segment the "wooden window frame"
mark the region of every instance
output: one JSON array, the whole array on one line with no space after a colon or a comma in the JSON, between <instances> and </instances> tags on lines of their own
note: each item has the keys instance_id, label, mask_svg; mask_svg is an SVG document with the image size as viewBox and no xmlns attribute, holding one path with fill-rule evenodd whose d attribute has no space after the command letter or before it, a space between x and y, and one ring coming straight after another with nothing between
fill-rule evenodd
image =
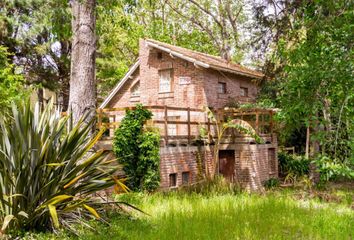
<instances>
[{"instance_id":1,"label":"wooden window frame","mask_svg":"<svg viewBox=\"0 0 354 240\"><path fill-rule=\"evenodd\" d=\"M160 69L159 72L159 93L169 93L173 92L173 70L172 68L169 68L165 69ZM170 87L169 91L161 90L161 77L163 72L167 72L168 70L170 74Z\"/></svg>"},{"instance_id":2,"label":"wooden window frame","mask_svg":"<svg viewBox=\"0 0 354 240\"><path fill-rule=\"evenodd\" d=\"M243 97L249 97L249 88L247 87L241 86L240 89L240 96Z\"/></svg>"},{"instance_id":3,"label":"wooden window frame","mask_svg":"<svg viewBox=\"0 0 354 240\"><path fill-rule=\"evenodd\" d=\"M169 186L170 188L174 188L177 187L177 173L170 173L169 176ZM173 183L171 181L171 177L173 177L174 175L174 184L170 184Z\"/></svg>"},{"instance_id":4,"label":"wooden window frame","mask_svg":"<svg viewBox=\"0 0 354 240\"><path fill-rule=\"evenodd\" d=\"M219 81L218 83L217 92L219 94L227 94L227 84L228 83ZM222 93L220 90L220 89L223 89ZM224 86L221 88L220 87L220 86Z\"/></svg>"}]
</instances>

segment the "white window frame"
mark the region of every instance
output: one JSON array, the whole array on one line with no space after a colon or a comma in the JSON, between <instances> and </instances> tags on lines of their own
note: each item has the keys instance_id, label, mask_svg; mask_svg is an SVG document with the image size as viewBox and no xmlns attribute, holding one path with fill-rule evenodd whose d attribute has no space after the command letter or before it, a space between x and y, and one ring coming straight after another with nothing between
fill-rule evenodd
<instances>
[{"instance_id":1,"label":"white window frame","mask_svg":"<svg viewBox=\"0 0 354 240\"><path fill-rule=\"evenodd\" d=\"M159 92L161 93L165 93L172 92L172 69L164 69L159 71Z\"/></svg>"},{"instance_id":2,"label":"white window frame","mask_svg":"<svg viewBox=\"0 0 354 240\"><path fill-rule=\"evenodd\" d=\"M131 88L130 90L131 96L132 97L136 97L140 96L140 80L138 80Z\"/></svg>"}]
</instances>

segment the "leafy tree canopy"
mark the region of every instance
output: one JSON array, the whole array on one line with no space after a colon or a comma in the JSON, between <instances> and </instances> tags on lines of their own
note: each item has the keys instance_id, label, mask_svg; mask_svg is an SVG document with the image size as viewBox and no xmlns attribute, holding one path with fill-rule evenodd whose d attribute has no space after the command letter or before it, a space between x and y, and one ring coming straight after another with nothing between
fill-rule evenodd
<instances>
[{"instance_id":1,"label":"leafy tree canopy","mask_svg":"<svg viewBox=\"0 0 354 240\"><path fill-rule=\"evenodd\" d=\"M3 111L11 106L11 102L21 100L25 94L24 81L22 75L15 73L15 66L9 62L9 54L6 48L0 45L0 111Z\"/></svg>"}]
</instances>

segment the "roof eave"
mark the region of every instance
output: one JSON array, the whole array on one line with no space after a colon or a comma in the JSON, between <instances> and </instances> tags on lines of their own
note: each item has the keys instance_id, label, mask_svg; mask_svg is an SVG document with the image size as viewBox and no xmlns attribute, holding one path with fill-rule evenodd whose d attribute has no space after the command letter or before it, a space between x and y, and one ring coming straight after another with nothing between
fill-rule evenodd
<instances>
[{"instance_id":1,"label":"roof eave","mask_svg":"<svg viewBox=\"0 0 354 240\"><path fill-rule=\"evenodd\" d=\"M210 68L222 71L230 72L231 73L249 77L254 78L261 79L263 76L260 74L255 74L247 73L240 71L235 70L230 68L225 68L213 65L208 64L204 62L196 60L196 59L189 57L177 52L165 47L159 45L148 40L146 40L146 44L151 47L153 47L165 52L169 53L170 55L175 56L190 62L197 66L203 67L206 68Z\"/></svg>"},{"instance_id":2,"label":"roof eave","mask_svg":"<svg viewBox=\"0 0 354 240\"><path fill-rule=\"evenodd\" d=\"M103 103L101 104L99 108L104 108L109 104L112 99L120 89L127 81L130 77L135 71L139 66L140 64L140 60L139 60L134 63L134 64L129 70L126 74L122 79L122 80L118 82L118 83L111 93L107 96Z\"/></svg>"},{"instance_id":3,"label":"roof eave","mask_svg":"<svg viewBox=\"0 0 354 240\"><path fill-rule=\"evenodd\" d=\"M247 73L239 71L234 70L229 68L225 68L213 65L211 65L210 68L221 71L229 72L235 74L244 76L252 78L260 79L263 78L263 74L259 74L259 75L257 74Z\"/></svg>"},{"instance_id":4,"label":"roof eave","mask_svg":"<svg viewBox=\"0 0 354 240\"><path fill-rule=\"evenodd\" d=\"M200 66L205 68L209 68L210 66L209 64L199 61L193 58L189 57L177 52L159 45L148 41L146 41L147 45L158 49L162 51L166 52L172 55L180 58L193 63L194 64L198 66Z\"/></svg>"}]
</instances>

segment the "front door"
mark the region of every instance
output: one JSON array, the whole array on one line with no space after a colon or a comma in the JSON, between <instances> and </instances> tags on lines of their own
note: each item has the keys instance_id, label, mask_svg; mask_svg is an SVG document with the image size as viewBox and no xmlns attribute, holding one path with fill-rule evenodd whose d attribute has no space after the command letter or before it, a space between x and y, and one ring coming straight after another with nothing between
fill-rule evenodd
<instances>
[{"instance_id":1,"label":"front door","mask_svg":"<svg viewBox=\"0 0 354 240\"><path fill-rule=\"evenodd\" d=\"M225 179L230 180L228 181L233 182L235 178L235 151L233 150L220 150L219 153L219 173L225 177Z\"/></svg>"}]
</instances>

